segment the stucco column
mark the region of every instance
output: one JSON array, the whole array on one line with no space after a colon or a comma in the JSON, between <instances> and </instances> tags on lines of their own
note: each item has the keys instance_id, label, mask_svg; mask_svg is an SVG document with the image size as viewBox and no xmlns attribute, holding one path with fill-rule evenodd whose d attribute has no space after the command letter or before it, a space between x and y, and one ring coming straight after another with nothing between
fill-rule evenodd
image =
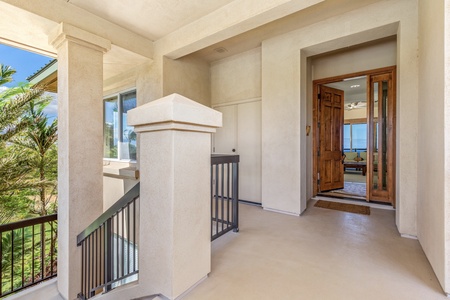
<instances>
[{"instance_id":1,"label":"stucco column","mask_svg":"<svg viewBox=\"0 0 450 300\"><path fill-rule=\"evenodd\" d=\"M49 35L49 41L58 50L58 226L58 288L61 295L66 299L74 299L81 290L81 250L76 244L76 236L102 213L103 184L102 169L103 147L103 113L102 106L103 84L103 53L110 49L110 42L104 39L67 24L62 23Z\"/></svg>"},{"instance_id":2,"label":"stucco column","mask_svg":"<svg viewBox=\"0 0 450 300\"><path fill-rule=\"evenodd\" d=\"M173 94L128 111L128 123L135 126L135 130L140 136L140 225L139 258L139 284L145 285L147 295L160 293L170 299L174 299L203 279L210 272L211 246L210 176L211 134L222 125L222 117L221 113L177 94Z\"/></svg>"}]
</instances>

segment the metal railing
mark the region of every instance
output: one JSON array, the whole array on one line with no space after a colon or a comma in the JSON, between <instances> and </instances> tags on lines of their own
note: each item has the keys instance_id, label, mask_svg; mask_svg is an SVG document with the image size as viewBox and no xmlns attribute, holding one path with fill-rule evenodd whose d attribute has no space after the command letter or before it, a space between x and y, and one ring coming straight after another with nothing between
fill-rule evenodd
<instances>
[{"instance_id":1,"label":"metal railing","mask_svg":"<svg viewBox=\"0 0 450 300\"><path fill-rule=\"evenodd\" d=\"M212 154L211 159L211 240L214 240L219 237L232 230L235 232L239 232L238 190L239 192L238 184L239 180L238 176L239 172L239 155L224 155Z\"/></svg>"},{"instance_id":2,"label":"metal railing","mask_svg":"<svg viewBox=\"0 0 450 300\"><path fill-rule=\"evenodd\" d=\"M57 214L55 214L21 221L0 226L0 268L1 272L0 277L0 297L4 297L51 278L57 276Z\"/></svg>"},{"instance_id":3,"label":"metal railing","mask_svg":"<svg viewBox=\"0 0 450 300\"><path fill-rule=\"evenodd\" d=\"M88 299L101 293L106 293L117 287L138 280L138 264L139 198L140 184L138 183L111 207L105 212L77 237L77 245L82 247L82 268L81 291L78 295L78 299Z\"/></svg>"}]
</instances>

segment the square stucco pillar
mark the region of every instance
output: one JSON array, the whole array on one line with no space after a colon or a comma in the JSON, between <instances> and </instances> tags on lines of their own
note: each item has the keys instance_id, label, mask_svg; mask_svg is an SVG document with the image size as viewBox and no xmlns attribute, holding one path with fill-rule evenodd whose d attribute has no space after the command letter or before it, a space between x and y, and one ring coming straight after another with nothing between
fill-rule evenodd
<instances>
[{"instance_id":1,"label":"square stucco pillar","mask_svg":"<svg viewBox=\"0 0 450 300\"><path fill-rule=\"evenodd\" d=\"M110 49L110 42L102 38L67 24L62 23L49 35L49 41L58 50L58 199L58 290L65 299L75 299L81 290L81 250L76 243L76 237L81 232L102 213L103 178L102 173L103 147L103 112L102 107L103 85L103 53Z\"/></svg>"},{"instance_id":2,"label":"square stucco pillar","mask_svg":"<svg viewBox=\"0 0 450 300\"><path fill-rule=\"evenodd\" d=\"M222 117L221 113L177 94L173 94L128 111L128 123L135 126L135 130L140 136L140 204L139 283L145 285L146 294L160 293L171 299L175 299L207 276L210 271L211 251L211 239L210 176L211 134L222 125Z\"/></svg>"}]
</instances>

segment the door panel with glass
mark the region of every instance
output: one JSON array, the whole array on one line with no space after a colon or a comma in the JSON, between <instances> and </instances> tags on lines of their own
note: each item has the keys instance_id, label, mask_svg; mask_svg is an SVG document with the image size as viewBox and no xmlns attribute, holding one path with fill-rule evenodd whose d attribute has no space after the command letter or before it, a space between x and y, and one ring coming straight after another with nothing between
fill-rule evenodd
<instances>
[{"instance_id":1,"label":"door panel with glass","mask_svg":"<svg viewBox=\"0 0 450 300\"><path fill-rule=\"evenodd\" d=\"M394 194L395 186L395 175L394 171L395 159L395 107L394 76L393 71L385 74L369 76L368 80L370 81L368 92L369 105L368 106L368 137L369 143L368 168L369 172L368 181L367 198L371 200L391 203L395 204Z\"/></svg>"}]
</instances>

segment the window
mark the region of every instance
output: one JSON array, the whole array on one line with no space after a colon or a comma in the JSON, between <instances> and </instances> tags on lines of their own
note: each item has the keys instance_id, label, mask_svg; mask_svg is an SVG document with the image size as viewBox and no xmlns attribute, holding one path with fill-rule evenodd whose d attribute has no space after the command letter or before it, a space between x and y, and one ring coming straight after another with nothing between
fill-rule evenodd
<instances>
[{"instance_id":1,"label":"window","mask_svg":"<svg viewBox=\"0 0 450 300\"><path fill-rule=\"evenodd\" d=\"M359 123L357 124L345 124L344 129L343 148L346 150L367 150L367 124L363 123Z\"/></svg>"},{"instance_id":2,"label":"window","mask_svg":"<svg viewBox=\"0 0 450 300\"><path fill-rule=\"evenodd\" d=\"M110 159L127 160L136 160L136 134L133 127L127 125L127 112L136 107L136 91L131 91L129 92L122 93L104 99L104 158Z\"/></svg>"}]
</instances>

